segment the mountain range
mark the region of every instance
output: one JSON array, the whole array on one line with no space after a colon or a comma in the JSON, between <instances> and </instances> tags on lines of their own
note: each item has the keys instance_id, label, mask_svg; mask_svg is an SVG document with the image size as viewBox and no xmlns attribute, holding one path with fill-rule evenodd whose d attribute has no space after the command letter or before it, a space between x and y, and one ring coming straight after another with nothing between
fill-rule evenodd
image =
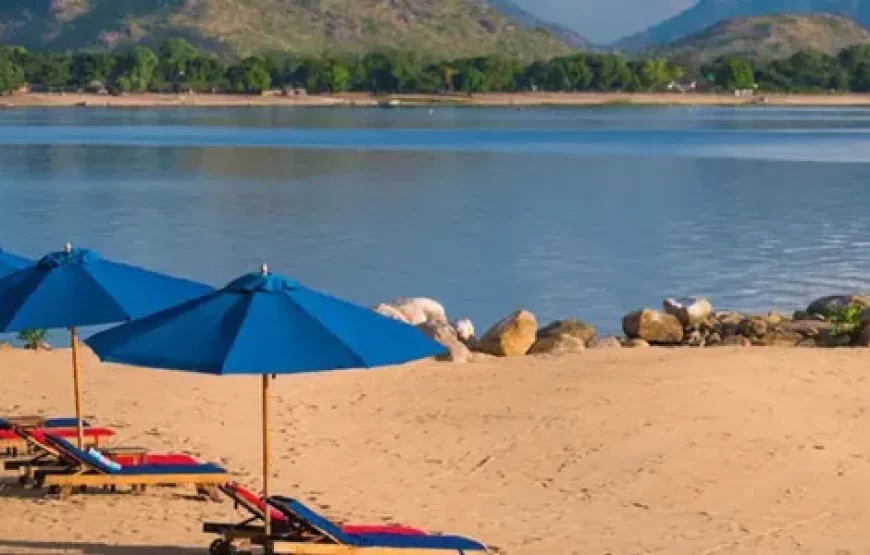
<instances>
[{"instance_id":1,"label":"mountain range","mask_svg":"<svg viewBox=\"0 0 870 555\"><path fill-rule=\"evenodd\" d=\"M136 44L153 46L168 37L182 37L203 48L230 56L272 51L317 54L330 51L357 52L381 47L454 56L498 53L526 58L547 57L566 52L586 43L581 37L567 28L540 20L509 0L0 0L0 42L47 50L98 49L110 50Z\"/></svg>"},{"instance_id":2,"label":"mountain range","mask_svg":"<svg viewBox=\"0 0 870 555\"><path fill-rule=\"evenodd\" d=\"M617 42L616 46L629 50L636 50L658 45L667 45L704 30L723 21L734 18L772 15L777 14L831 14L844 16L854 20L865 27L870 25L870 0L699 0L695 5L676 15L642 32L625 38Z\"/></svg>"}]
</instances>

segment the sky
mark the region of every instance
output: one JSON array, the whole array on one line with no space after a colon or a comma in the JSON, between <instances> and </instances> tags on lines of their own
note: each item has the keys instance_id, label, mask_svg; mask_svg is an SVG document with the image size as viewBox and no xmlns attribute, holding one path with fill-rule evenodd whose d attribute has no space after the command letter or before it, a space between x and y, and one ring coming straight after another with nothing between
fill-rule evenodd
<instances>
[{"instance_id":1,"label":"sky","mask_svg":"<svg viewBox=\"0 0 870 555\"><path fill-rule=\"evenodd\" d=\"M564 24L577 30L582 36L594 42L608 42L644 29L695 4L697 0L515 0L515 2L541 18Z\"/></svg>"}]
</instances>

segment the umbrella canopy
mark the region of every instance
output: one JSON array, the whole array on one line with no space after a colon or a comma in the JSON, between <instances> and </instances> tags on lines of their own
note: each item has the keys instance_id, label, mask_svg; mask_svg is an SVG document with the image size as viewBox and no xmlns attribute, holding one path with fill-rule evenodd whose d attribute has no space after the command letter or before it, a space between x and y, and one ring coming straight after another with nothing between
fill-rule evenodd
<instances>
[{"instance_id":1,"label":"umbrella canopy","mask_svg":"<svg viewBox=\"0 0 870 555\"><path fill-rule=\"evenodd\" d=\"M214 289L206 285L161 274L105 259L94 251L69 247L65 250L48 254L33 265L0 279L0 332L11 332L35 328L66 328L115 323L137 318L202 295Z\"/></svg>"},{"instance_id":2,"label":"umbrella canopy","mask_svg":"<svg viewBox=\"0 0 870 555\"><path fill-rule=\"evenodd\" d=\"M73 248L68 244L65 250L48 254L36 263L0 279L0 333L33 329L70 328L71 339L74 386L79 433L78 438L80 448L83 438L76 327L120 322L143 316L202 295L214 289L206 285L161 274L104 259L92 250Z\"/></svg>"},{"instance_id":3,"label":"umbrella canopy","mask_svg":"<svg viewBox=\"0 0 870 555\"><path fill-rule=\"evenodd\" d=\"M0 248L0 278L24 268L34 263L32 261L13 254Z\"/></svg>"},{"instance_id":4,"label":"umbrella canopy","mask_svg":"<svg viewBox=\"0 0 870 555\"><path fill-rule=\"evenodd\" d=\"M279 275L262 272L241 277L220 290L183 304L117 327L91 337L87 342L102 360L134 365L215 374L290 374L391 365L442 354L446 349L414 327L345 301L305 287L297 282Z\"/></svg>"},{"instance_id":5,"label":"umbrella canopy","mask_svg":"<svg viewBox=\"0 0 870 555\"><path fill-rule=\"evenodd\" d=\"M263 481L264 497L268 497L269 453L269 436L268 432L269 374L292 374L391 365L442 354L445 348L412 326L383 316L371 310L305 287L293 280L272 273L264 266L261 272L243 276L222 289L178 306L100 333L90 338L87 343L102 360L134 365L221 375L228 374L263 375ZM266 520L267 537L270 525L267 511Z\"/></svg>"}]
</instances>

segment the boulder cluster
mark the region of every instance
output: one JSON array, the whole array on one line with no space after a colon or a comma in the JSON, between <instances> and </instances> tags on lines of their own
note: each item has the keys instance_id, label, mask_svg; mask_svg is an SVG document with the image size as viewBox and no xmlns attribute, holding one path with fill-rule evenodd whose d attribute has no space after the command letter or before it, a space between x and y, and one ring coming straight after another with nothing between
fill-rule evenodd
<instances>
[{"instance_id":1,"label":"boulder cluster","mask_svg":"<svg viewBox=\"0 0 870 555\"><path fill-rule=\"evenodd\" d=\"M377 312L417 326L428 335L446 346L448 351L441 359L456 362L467 362L478 356L513 357L529 355L559 355L588 349L635 348L655 346L676 347L749 347L753 346L784 347L870 347L870 297L858 295L835 295L814 300L807 308L788 315L773 311L759 314L715 310L710 300L703 298L664 299L661 309L645 308L626 314L622 320L623 336L600 337L595 327L576 319L558 320L540 327L536 315L526 310L515 311L493 325L479 337L475 336L474 327L469 319L449 321L442 305L435 300L422 297L400 299L374 307Z\"/></svg>"}]
</instances>

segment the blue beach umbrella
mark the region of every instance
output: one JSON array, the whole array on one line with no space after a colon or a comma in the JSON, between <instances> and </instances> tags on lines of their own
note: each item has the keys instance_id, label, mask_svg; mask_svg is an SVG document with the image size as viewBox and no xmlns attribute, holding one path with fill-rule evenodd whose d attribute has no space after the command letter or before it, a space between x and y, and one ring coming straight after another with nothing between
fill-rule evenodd
<instances>
[{"instance_id":1,"label":"blue beach umbrella","mask_svg":"<svg viewBox=\"0 0 870 555\"><path fill-rule=\"evenodd\" d=\"M34 262L11 253L0 248L0 278L25 268Z\"/></svg>"},{"instance_id":2,"label":"blue beach umbrella","mask_svg":"<svg viewBox=\"0 0 870 555\"><path fill-rule=\"evenodd\" d=\"M68 328L70 332L79 446L83 444L83 436L77 338L76 327L115 323L135 319L199 296L214 289L206 285L161 274L104 259L92 250L73 248L68 244L64 251L50 253L34 264L0 279L0 333L37 329Z\"/></svg>"},{"instance_id":3,"label":"blue beach umbrella","mask_svg":"<svg viewBox=\"0 0 870 555\"><path fill-rule=\"evenodd\" d=\"M94 335L87 342L101 360L132 365L222 375L262 375L263 431L263 495L268 498L269 452L268 415L270 375L307 373L356 368L368 368L402 363L442 354L445 348L412 326L380 315L373 311L307 288L292 280L269 272L265 265L261 271L238 278L222 289L186 303ZM270 524L266 511L266 531L268 536Z\"/></svg>"}]
</instances>

